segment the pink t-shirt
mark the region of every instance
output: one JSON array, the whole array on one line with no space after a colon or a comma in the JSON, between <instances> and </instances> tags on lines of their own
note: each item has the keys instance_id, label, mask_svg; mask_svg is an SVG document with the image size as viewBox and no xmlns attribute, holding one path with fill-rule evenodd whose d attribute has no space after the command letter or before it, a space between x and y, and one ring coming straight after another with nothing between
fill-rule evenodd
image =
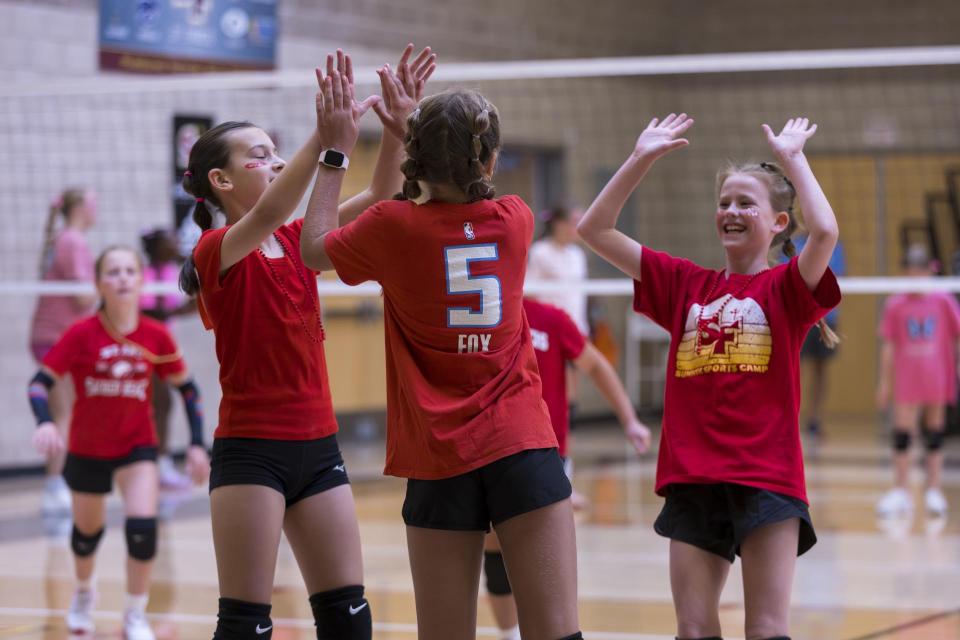
<instances>
[{"instance_id":1,"label":"pink t-shirt","mask_svg":"<svg viewBox=\"0 0 960 640\"><path fill-rule=\"evenodd\" d=\"M935 292L927 294L900 294L892 296L886 302L879 329L880 337L893 344L894 402L906 404L953 404L957 397L956 345L960 335L960 305L950 293Z\"/></svg>"},{"instance_id":2,"label":"pink t-shirt","mask_svg":"<svg viewBox=\"0 0 960 640\"><path fill-rule=\"evenodd\" d=\"M183 294L177 293L160 295L144 293L140 299L140 308L146 310L162 310L169 313L178 309L184 304L186 298ZM158 283L178 283L180 268L177 264L170 262L158 266L146 265L143 270L143 284Z\"/></svg>"},{"instance_id":3,"label":"pink t-shirt","mask_svg":"<svg viewBox=\"0 0 960 640\"><path fill-rule=\"evenodd\" d=\"M43 275L43 280L47 281L70 280L92 282L94 278L94 259L83 233L74 229L66 228L59 233L53 245L52 258ZM78 307L72 296L40 296L33 316L30 341L31 345L53 345L71 325L90 314L91 309Z\"/></svg>"}]
</instances>

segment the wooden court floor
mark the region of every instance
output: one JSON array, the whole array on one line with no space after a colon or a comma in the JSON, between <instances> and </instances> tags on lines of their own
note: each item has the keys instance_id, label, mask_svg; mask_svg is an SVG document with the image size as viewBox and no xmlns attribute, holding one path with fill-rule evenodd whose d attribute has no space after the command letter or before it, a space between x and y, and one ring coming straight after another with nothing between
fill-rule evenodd
<instances>
[{"instance_id":1,"label":"wooden court floor","mask_svg":"<svg viewBox=\"0 0 960 640\"><path fill-rule=\"evenodd\" d=\"M945 492L955 511L946 519L930 520L919 508L913 518L878 522L873 505L889 483L888 452L872 421L836 421L827 424L827 437L818 446L808 446L807 479L819 544L798 562L792 612L794 640L852 640L857 639L960 640L960 443L949 442ZM580 609L585 638L596 640L670 640L675 631L668 577L667 543L651 531L661 500L652 494L653 456L636 461L622 443L614 427L575 432L575 487L592 501L591 508L578 516ZM62 618L73 588L71 556L67 542L69 523L43 522L38 514L40 482L37 478L0 481L0 638L60 639L68 637ZM163 498L164 521L148 611L159 639L210 639L215 621L217 581L205 493L200 491ZM357 497L365 559L367 593L374 613L376 639L400 640L416 638L413 598L400 513L404 483L378 476L382 453L376 446L349 448L346 453ZM120 638L124 546L117 501L114 496L108 529L99 552L97 638ZM273 599L274 639L281 640L315 638L307 599L291 551L281 548ZM741 586L737 565L724 592L722 618L726 639L743 638ZM478 638L495 638L487 606L481 601ZM922 475L914 477L918 501Z\"/></svg>"}]
</instances>

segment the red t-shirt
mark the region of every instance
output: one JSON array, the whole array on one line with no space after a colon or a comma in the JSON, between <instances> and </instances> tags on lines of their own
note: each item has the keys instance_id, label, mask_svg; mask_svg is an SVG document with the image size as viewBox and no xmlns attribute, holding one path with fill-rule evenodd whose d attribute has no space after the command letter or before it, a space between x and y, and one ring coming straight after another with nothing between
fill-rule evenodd
<instances>
[{"instance_id":1,"label":"red t-shirt","mask_svg":"<svg viewBox=\"0 0 960 640\"><path fill-rule=\"evenodd\" d=\"M71 421L68 450L71 454L104 459L122 458L138 446L157 446L157 440L151 399L153 370L163 379L185 371L185 365L171 336L163 323L141 315L136 329L125 336L126 341L117 341L107 332L98 314L73 324L45 356L41 364L59 376L71 374L76 394ZM154 365L137 345L169 361Z\"/></svg>"},{"instance_id":2,"label":"red t-shirt","mask_svg":"<svg viewBox=\"0 0 960 640\"><path fill-rule=\"evenodd\" d=\"M558 441L560 456L566 456L569 427L568 403L566 373L566 363L576 359L581 355L586 344L585 339L572 319L565 311L552 305L525 298L523 304L528 320L542 384L542 394L548 408L554 431Z\"/></svg>"},{"instance_id":3,"label":"red t-shirt","mask_svg":"<svg viewBox=\"0 0 960 640\"><path fill-rule=\"evenodd\" d=\"M352 223L326 235L325 248L342 280L350 285L376 279L384 290L388 415L386 473L408 478L439 479L462 474L523 450L558 446L541 395L541 385L522 300L527 251L533 232L533 215L520 198L510 196L466 204L430 203L418 206L408 201L384 201L370 208Z\"/></svg>"},{"instance_id":4,"label":"red t-shirt","mask_svg":"<svg viewBox=\"0 0 960 640\"><path fill-rule=\"evenodd\" d=\"M199 308L206 327L214 330L222 393L216 438L245 437L285 440L307 440L325 437L337 431L326 366L315 273L305 267L300 256L300 234L302 218L275 231L287 249L281 258L267 258L259 251L253 251L220 275L220 249L227 227L204 232L194 251L194 259L201 284Z\"/></svg>"},{"instance_id":5,"label":"red t-shirt","mask_svg":"<svg viewBox=\"0 0 960 640\"><path fill-rule=\"evenodd\" d=\"M634 306L672 334L666 381L663 426L657 469L656 491L661 494L672 483L734 483L765 489L807 500L798 423L800 399L799 350L810 327L841 300L835 275L828 269L813 293L808 289L799 272L796 259L753 276L732 274L728 279L720 272L644 247L641 262L641 281L635 282Z\"/></svg>"}]
</instances>

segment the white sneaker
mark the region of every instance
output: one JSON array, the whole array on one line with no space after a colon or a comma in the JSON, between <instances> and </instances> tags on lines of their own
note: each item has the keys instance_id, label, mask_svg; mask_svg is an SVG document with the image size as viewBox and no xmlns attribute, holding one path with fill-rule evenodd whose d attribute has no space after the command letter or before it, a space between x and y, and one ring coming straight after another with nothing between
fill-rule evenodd
<instances>
[{"instance_id":1,"label":"white sneaker","mask_svg":"<svg viewBox=\"0 0 960 640\"><path fill-rule=\"evenodd\" d=\"M931 514L939 516L946 514L948 508L948 504L944 495L939 488L931 487L925 491L925 506L927 511Z\"/></svg>"},{"instance_id":2,"label":"white sneaker","mask_svg":"<svg viewBox=\"0 0 960 640\"><path fill-rule=\"evenodd\" d=\"M192 481L188 476L177 469L171 458L167 456L159 457L158 464L159 478L161 488L170 489L184 489L192 487Z\"/></svg>"},{"instance_id":3,"label":"white sneaker","mask_svg":"<svg viewBox=\"0 0 960 640\"><path fill-rule=\"evenodd\" d=\"M911 495L906 489L897 487L890 490L879 500L876 507L877 513L882 516L890 516L908 513L913 510L913 500Z\"/></svg>"},{"instance_id":4,"label":"white sneaker","mask_svg":"<svg viewBox=\"0 0 960 640\"><path fill-rule=\"evenodd\" d=\"M71 497L69 489L61 478L48 480L43 493L41 501L41 512L44 517L67 516L71 515Z\"/></svg>"},{"instance_id":5,"label":"white sneaker","mask_svg":"<svg viewBox=\"0 0 960 640\"><path fill-rule=\"evenodd\" d=\"M125 612L124 617L124 636L125 640L155 640L155 636L143 612L138 610L131 609Z\"/></svg>"},{"instance_id":6,"label":"white sneaker","mask_svg":"<svg viewBox=\"0 0 960 640\"><path fill-rule=\"evenodd\" d=\"M91 589L76 589L72 598L70 606L66 616L66 621L70 634L92 634L95 628L92 616L93 609L97 595L95 590Z\"/></svg>"}]
</instances>

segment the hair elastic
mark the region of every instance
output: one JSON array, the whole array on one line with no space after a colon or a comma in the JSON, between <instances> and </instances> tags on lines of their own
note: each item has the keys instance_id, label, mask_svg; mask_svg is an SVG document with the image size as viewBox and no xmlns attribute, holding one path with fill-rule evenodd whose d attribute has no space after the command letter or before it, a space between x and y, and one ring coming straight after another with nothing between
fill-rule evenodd
<instances>
[{"instance_id":1,"label":"hair elastic","mask_svg":"<svg viewBox=\"0 0 960 640\"><path fill-rule=\"evenodd\" d=\"M195 199L197 203L204 203L204 198L202 197L198 197Z\"/></svg>"},{"instance_id":2,"label":"hair elastic","mask_svg":"<svg viewBox=\"0 0 960 640\"><path fill-rule=\"evenodd\" d=\"M192 171L190 171L189 169L184 171L184 177L192 177L193 175Z\"/></svg>"}]
</instances>

